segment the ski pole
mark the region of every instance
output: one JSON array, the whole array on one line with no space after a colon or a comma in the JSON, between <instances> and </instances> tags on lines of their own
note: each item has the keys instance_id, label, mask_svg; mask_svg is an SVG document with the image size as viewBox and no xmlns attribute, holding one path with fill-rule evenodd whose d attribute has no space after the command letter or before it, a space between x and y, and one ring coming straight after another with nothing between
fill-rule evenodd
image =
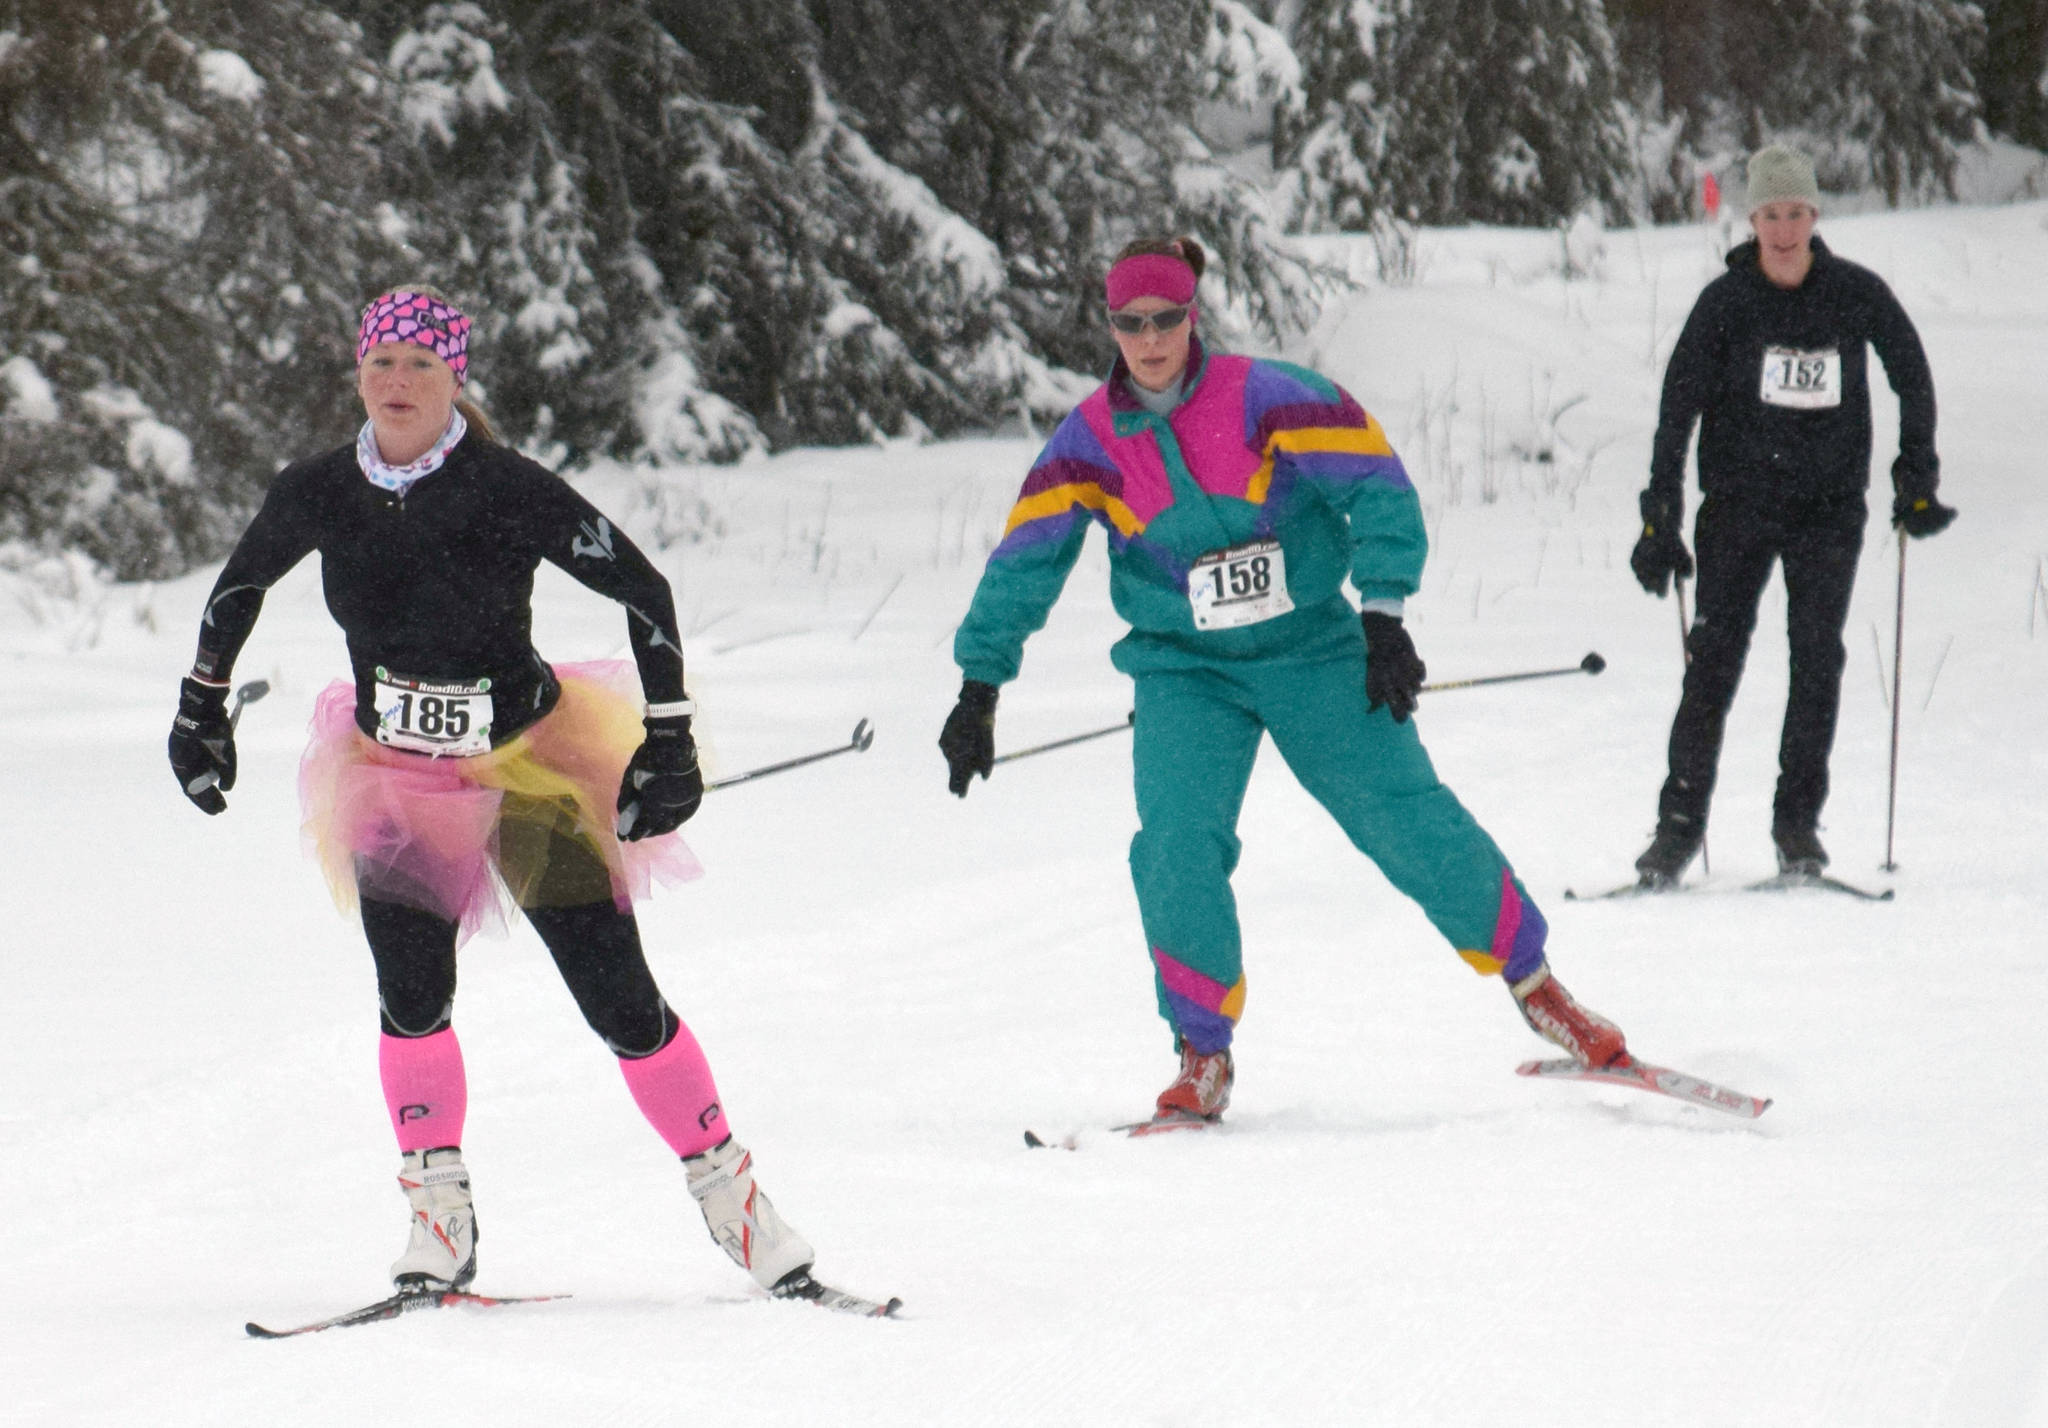
<instances>
[{"instance_id":1,"label":"ski pole","mask_svg":"<svg viewBox=\"0 0 2048 1428\"><path fill-rule=\"evenodd\" d=\"M1596 652L1589 652L1578 664L1567 667L1421 685L1419 692L1440 692L1481 686L1583 673L1596 675L1604 670L1607 661ZM992 766L1036 755L1121 732L1134 726L1135 711L1120 723L997 756L992 762Z\"/></svg>"},{"instance_id":2,"label":"ski pole","mask_svg":"<svg viewBox=\"0 0 2048 1428\"><path fill-rule=\"evenodd\" d=\"M705 786L707 792L767 776L849 752L863 752L871 746L874 736L867 719L863 718L857 723L848 742L830 749L793 758L750 770L733 776L708 782Z\"/></svg>"},{"instance_id":3,"label":"ski pole","mask_svg":"<svg viewBox=\"0 0 2048 1428\"><path fill-rule=\"evenodd\" d=\"M1895 608L1895 638L1892 694L1887 818L1886 854L1883 870L1891 872L1897 869L1894 857L1894 838L1900 740L1900 718L1904 608L1907 533L1901 528L1898 534L1899 559Z\"/></svg>"},{"instance_id":4,"label":"ski pole","mask_svg":"<svg viewBox=\"0 0 2048 1428\"><path fill-rule=\"evenodd\" d=\"M1589 652L1577 665L1553 669L1424 684L1418 689L1420 693L1438 692L1581 673L1596 675L1602 672L1606 666L1604 658L1596 652Z\"/></svg>"},{"instance_id":5,"label":"ski pole","mask_svg":"<svg viewBox=\"0 0 2048 1428\"><path fill-rule=\"evenodd\" d=\"M1677 600L1683 666L1689 668L1692 659L1689 642L1689 619L1687 615L1683 577L1674 573L1673 584ZM1703 876L1711 876L1711 862L1706 835L1703 828L1701 836L1701 856Z\"/></svg>"},{"instance_id":6,"label":"ski pole","mask_svg":"<svg viewBox=\"0 0 2048 1428\"><path fill-rule=\"evenodd\" d=\"M1133 726L1136 714L1133 710L1122 722L1089 732L1067 737L1028 748L1007 753L994 758L991 767L1012 761L1029 757L1123 731Z\"/></svg>"}]
</instances>

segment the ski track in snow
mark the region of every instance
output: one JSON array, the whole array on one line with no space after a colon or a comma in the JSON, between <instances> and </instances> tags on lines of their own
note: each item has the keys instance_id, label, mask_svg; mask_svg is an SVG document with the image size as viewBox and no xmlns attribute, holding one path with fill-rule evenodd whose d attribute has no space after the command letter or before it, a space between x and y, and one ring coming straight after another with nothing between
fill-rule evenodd
<instances>
[{"instance_id":1,"label":"ski track in snow","mask_svg":"<svg viewBox=\"0 0 2048 1428\"><path fill-rule=\"evenodd\" d=\"M483 1292L574 1298L254 1344L242 1322L301 1323L377 1297L404 1236L377 1073L370 959L297 848L294 766L314 694L346 665L310 562L274 591L237 674L274 686L241 725L241 782L218 820L189 809L164 769L163 740L211 569L167 585L63 592L0 573L0 734L14 753L0 1004L3 1423L362 1424L426 1402L495 1423L1001 1424L2048 1425L2048 1122L2037 1087L2043 971L2048 594L2031 593L2047 549L2048 204L1824 220L1835 250L1880 271L1918 322L1936 371L1950 532L1911 547L1896 874L1883 874L1895 546L1883 518L1896 408L1877 382L1877 491L1855 600L1826 839L1842 877L1899 891L1882 907L1818 893L1565 903L1560 892L1619 882L1648 834L1680 669L1674 606L1642 597L1626 571L1664 356L1713 260L1696 230L1609 233L1603 278L1564 284L1554 234L1432 231L1422 284L1335 303L1303 352L1381 416L1424 492L1434 550L1409 622L1436 679L1569 665L1598 649L1606 673L1428 696L1418 717L1440 771L1514 859L1549 919L1559 975L1653 1059L1777 1101L1753 1123L1610 1087L1525 1082L1513 1067L1545 1049L1352 849L1268 751L1246 801L1238 877L1251 987L1227 1132L1124 1143L1104 1128L1143 1112L1172 1070L1127 881L1128 741L1115 736L1005 768L949 798L934 741L958 682L948 643L1035 441L794 452L743 469L598 470L578 482L673 579L713 776L832 746L868 716L874 748L711 796L685 833L710 875L646 909L643 932L662 987L702 1040L766 1189L821 1250L820 1275L858 1294L904 1297L904 1319L877 1324L759 1300L709 1243L683 1184L528 931L466 949L458 1021L468 1058ZM1096 539L998 715L1000 750L1114 723L1130 708ZM1729 731L1710 844L1717 887L1763 877L1785 671L1782 588L1773 584ZM544 569L535 636L551 659L625 657L624 614ZM1026 1150L1023 1127L1082 1136L1078 1153Z\"/></svg>"}]
</instances>

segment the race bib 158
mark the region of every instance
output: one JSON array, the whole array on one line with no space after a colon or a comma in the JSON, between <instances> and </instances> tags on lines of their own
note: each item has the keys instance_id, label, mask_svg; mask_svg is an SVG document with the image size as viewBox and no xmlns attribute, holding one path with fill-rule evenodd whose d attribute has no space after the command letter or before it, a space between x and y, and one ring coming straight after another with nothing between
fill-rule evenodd
<instances>
[{"instance_id":1,"label":"race bib 158","mask_svg":"<svg viewBox=\"0 0 2048 1428\"><path fill-rule=\"evenodd\" d=\"M1267 538L1204 553L1192 565L1187 583L1194 624L1198 630L1237 628L1275 618L1294 609L1286 587L1284 556L1278 540Z\"/></svg>"}]
</instances>

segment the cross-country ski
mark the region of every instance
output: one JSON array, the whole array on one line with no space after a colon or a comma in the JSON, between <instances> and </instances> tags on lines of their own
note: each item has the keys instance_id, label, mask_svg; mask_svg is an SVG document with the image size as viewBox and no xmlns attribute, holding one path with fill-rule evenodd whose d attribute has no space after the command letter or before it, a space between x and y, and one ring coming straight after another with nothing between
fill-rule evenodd
<instances>
[{"instance_id":1,"label":"cross-country ski","mask_svg":"<svg viewBox=\"0 0 2048 1428\"><path fill-rule=\"evenodd\" d=\"M781 1281L772 1292L772 1298L808 1303L827 1310L863 1317L893 1317L902 1306L902 1299L894 1297L883 1300L874 1300L855 1295L820 1282L806 1272Z\"/></svg>"},{"instance_id":2,"label":"cross-country ski","mask_svg":"<svg viewBox=\"0 0 2048 1428\"><path fill-rule=\"evenodd\" d=\"M1142 1139L1215 1129L1221 1124L1221 1120L1178 1113L1168 1113L1137 1121L1114 1124L1106 1128L1107 1133L1126 1139ZM1074 1131L1048 1137L1028 1128L1022 1133L1027 1148L1056 1148L1072 1150L1079 1148L1082 1132Z\"/></svg>"},{"instance_id":3,"label":"cross-country ski","mask_svg":"<svg viewBox=\"0 0 2048 1428\"><path fill-rule=\"evenodd\" d=\"M354 1327L380 1322L419 1312L450 1307L486 1308L546 1302L571 1297L566 1295L511 1296L488 1296L457 1290L401 1291L379 1301L324 1319L286 1329L270 1329L254 1322L245 1323L245 1331L251 1337L262 1339L281 1339L339 1328Z\"/></svg>"},{"instance_id":4,"label":"cross-country ski","mask_svg":"<svg viewBox=\"0 0 2048 1428\"><path fill-rule=\"evenodd\" d=\"M1761 893L1810 891L1840 894L1860 901L1887 902L1894 900L1897 890L1893 888L1871 889L1823 874L1786 872L1758 881L1740 884L1694 882L1690 883L1643 879L1592 893L1580 893L1568 887L1562 895L1566 901L1591 902L1638 898L1686 897L1729 894L1738 892Z\"/></svg>"},{"instance_id":5,"label":"cross-country ski","mask_svg":"<svg viewBox=\"0 0 2048 1428\"><path fill-rule=\"evenodd\" d=\"M1517 1075L1542 1079L1584 1081L1625 1086L1658 1094L1744 1118L1755 1119L1773 1104L1772 1100L1725 1088L1678 1070L1659 1066L1631 1056L1617 1063L1595 1068L1566 1058L1527 1061L1517 1068Z\"/></svg>"},{"instance_id":6,"label":"cross-country ski","mask_svg":"<svg viewBox=\"0 0 2048 1428\"><path fill-rule=\"evenodd\" d=\"M1748 884L1745 890L1755 892L1825 891L1845 895L1859 900L1877 902L1894 900L1895 889L1889 887L1873 890L1821 873L1785 872L1771 878Z\"/></svg>"}]
</instances>

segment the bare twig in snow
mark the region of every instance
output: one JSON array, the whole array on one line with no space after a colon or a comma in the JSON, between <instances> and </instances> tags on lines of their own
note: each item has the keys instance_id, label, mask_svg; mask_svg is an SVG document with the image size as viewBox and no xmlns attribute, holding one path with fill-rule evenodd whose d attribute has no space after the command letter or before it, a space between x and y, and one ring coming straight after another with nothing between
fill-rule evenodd
<instances>
[{"instance_id":1,"label":"bare twig in snow","mask_svg":"<svg viewBox=\"0 0 2048 1428\"><path fill-rule=\"evenodd\" d=\"M1931 675L1922 707L1924 711L1929 705L1944 662L1955 639L1954 635L1950 634L1944 644Z\"/></svg>"},{"instance_id":2,"label":"bare twig in snow","mask_svg":"<svg viewBox=\"0 0 2048 1428\"><path fill-rule=\"evenodd\" d=\"M887 590L862 621L851 637L850 642L858 642L868 628L900 586L905 576L900 571Z\"/></svg>"}]
</instances>

